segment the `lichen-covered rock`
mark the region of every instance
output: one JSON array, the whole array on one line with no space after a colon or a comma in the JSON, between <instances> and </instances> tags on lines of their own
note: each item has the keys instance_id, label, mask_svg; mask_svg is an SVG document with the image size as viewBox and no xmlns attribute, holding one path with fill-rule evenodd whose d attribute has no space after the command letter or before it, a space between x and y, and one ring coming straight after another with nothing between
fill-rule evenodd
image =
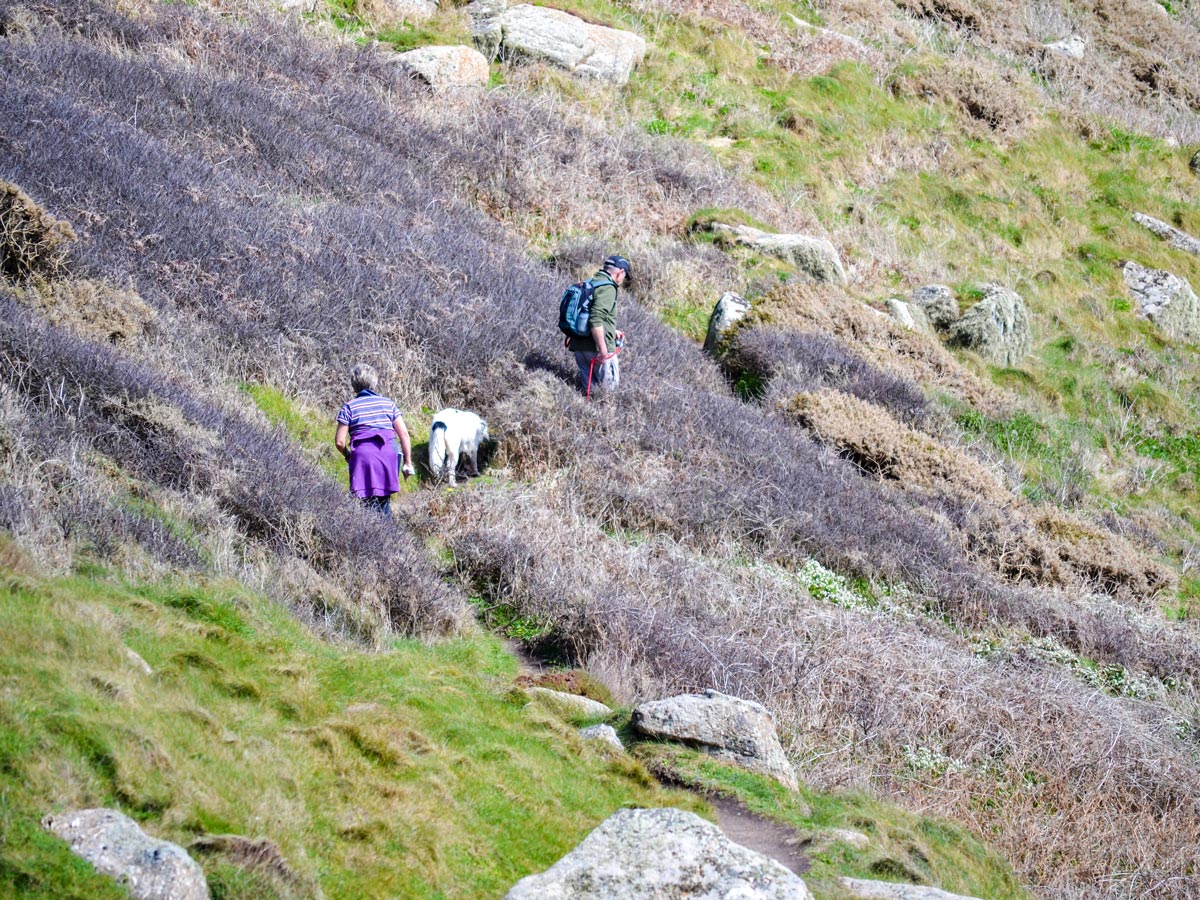
<instances>
[{"instance_id":1,"label":"lichen-covered rock","mask_svg":"<svg viewBox=\"0 0 1200 900\"><path fill-rule=\"evenodd\" d=\"M890 298L885 302L889 316L905 329L932 333L933 329L924 309L914 304L895 298Z\"/></svg>"},{"instance_id":2,"label":"lichen-covered rock","mask_svg":"<svg viewBox=\"0 0 1200 900\"><path fill-rule=\"evenodd\" d=\"M1129 260L1122 267L1125 282L1137 306L1138 313L1151 321L1170 337L1183 340L1192 340L1200 338L1200 301L1189 283L1182 278L1164 270L1149 269Z\"/></svg>"},{"instance_id":3,"label":"lichen-covered rock","mask_svg":"<svg viewBox=\"0 0 1200 900\"><path fill-rule=\"evenodd\" d=\"M632 32L592 24L568 13L551 8L520 4L508 9L499 16L502 53L527 56L548 61L573 73L621 84L627 82L633 70L644 58L646 47L645 40Z\"/></svg>"},{"instance_id":4,"label":"lichen-covered rock","mask_svg":"<svg viewBox=\"0 0 1200 900\"><path fill-rule=\"evenodd\" d=\"M733 292L725 292L718 301L710 315L704 347L705 352L712 354L717 352L723 336L734 324L742 319L751 310L751 303Z\"/></svg>"},{"instance_id":5,"label":"lichen-covered rock","mask_svg":"<svg viewBox=\"0 0 1200 900\"><path fill-rule=\"evenodd\" d=\"M618 750L625 750L617 732L612 726L605 724L598 724L580 729L580 736L586 740L593 741L601 741Z\"/></svg>"},{"instance_id":6,"label":"lichen-covered rock","mask_svg":"<svg viewBox=\"0 0 1200 900\"><path fill-rule=\"evenodd\" d=\"M939 331L948 331L960 317L958 301L949 287L938 284L932 284L919 287L912 292L911 299L912 304L923 309L931 325Z\"/></svg>"},{"instance_id":7,"label":"lichen-covered rock","mask_svg":"<svg viewBox=\"0 0 1200 900\"><path fill-rule=\"evenodd\" d=\"M1165 240L1174 248L1196 255L1200 255L1200 240L1156 218L1140 213L1133 213L1134 220L1145 227L1157 236Z\"/></svg>"},{"instance_id":8,"label":"lichen-covered rock","mask_svg":"<svg viewBox=\"0 0 1200 900\"><path fill-rule=\"evenodd\" d=\"M641 704L632 713L633 728L647 736L690 744L717 758L774 778L791 789L796 789L797 783L794 769L783 753L771 713L759 703L708 690L701 694L689 694Z\"/></svg>"},{"instance_id":9,"label":"lichen-covered rock","mask_svg":"<svg viewBox=\"0 0 1200 900\"><path fill-rule=\"evenodd\" d=\"M838 880L852 896L866 900L978 900L978 898L953 894L938 888L907 883L895 883L843 877Z\"/></svg>"},{"instance_id":10,"label":"lichen-covered rock","mask_svg":"<svg viewBox=\"0 0 1200 900\"><path fill-rule=\"evenodd\" d=\"M839 254L831 242L826 239L800 234L782 234L766 232L746 225L732 226L714 222L710 228L715 234L722 235L736 243L751 246L763 253L786 260L818 282L825 283L846 284L847 276Z\"/></svg>"},{"instance_id":11,"label":"lichen-covered rock","mask_svg":"<svg viewBox=\"0 0 1200 900\"><path fill-rule=\"evenodd\" d=\"M563 718L586 718L605 717L611 715L612 711L607 705L583 696L557 691L542 687L532 686L525 689L525 693L533 703L546 709Z\"/></svg>"},{"instance_id":12,"label":"lichen-covered rock","mask_svg":"<svg viewBox=\"0 0 1200 900\"><path fill-rule=\"evenodd\" d=\"M505 900L697 900L811 900L811 894L801 878L777 862L728 840L717 827L692 813L675 809L621 810L604 821L575 848L546 872L522 879L505 895Z\"/></svg>"},{"instance_id":13,"label":"lichen-covered rock","mask_svg":"<svg viewBox=\"0 0 1200 900\"><path fill-rule=\"evenodd\" d=\"M127 887L133 900L208 900L209 892L204 873L198 864L178 845L146 835L134 821L120 812L109 809L89 809L49 816L43 822L43 826L67 842L73 852L87 860L97 871L110 876Z\"/></svg>"},{"instance_id":14,"label":"lichen-covered rock","mask_svg":"<svg viewBox=\"0 0 1200 900\"><path fill-rule=\"evenodd\" d=\"M478 51L490 62L496 59L501 47L502 37L501 17L507 8L507 0L473 0L465 7L469 17L473 43Z\"/></svg>"},{"instance_id":15,"label":"lichen-covered rock","mask_svg":"<svg viewBox=\"0 0 1200 900\"><path fill-rule=\"evenodd\" d=\"M483 87L487 84L490 74L488 61L481 53L470 47L459 45L445 46L428 46L398 54L397 59L398 64L435 88Z\"/></svg>"},{"instance_id":16,"label":"lichen-covered rock","mask_svg":"<svg viewBox=\"0 0 1200 900\"><path fill-rule=\"evenodd\" d=\"M1033 338L1031 325L1023 299L1013 291L996 284L983 285L983 298L957 321L951 329L951 340L953 344L973 350L995 365L1011 367L1018 366L1032 349Z\"/></svg>"}]
</instances>

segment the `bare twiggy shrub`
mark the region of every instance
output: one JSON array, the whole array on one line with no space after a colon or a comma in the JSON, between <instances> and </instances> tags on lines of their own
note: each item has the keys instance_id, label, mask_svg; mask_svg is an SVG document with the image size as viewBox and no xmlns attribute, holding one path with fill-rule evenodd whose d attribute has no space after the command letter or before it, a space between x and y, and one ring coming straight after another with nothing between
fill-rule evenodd
<instances>
[{"instance_id":1,"label":"bare twiggy shrub","mask_svg":"<svg viewBox=\"0 0 1200 900\"><path fill-rule=\"evenodd\" d=\"M70 224L51 215L16 185L0 179L0 275L12 279L23 279L33 274L54 275L61 270L71 244L78 239Z\"/></svg>"}]
</instances>

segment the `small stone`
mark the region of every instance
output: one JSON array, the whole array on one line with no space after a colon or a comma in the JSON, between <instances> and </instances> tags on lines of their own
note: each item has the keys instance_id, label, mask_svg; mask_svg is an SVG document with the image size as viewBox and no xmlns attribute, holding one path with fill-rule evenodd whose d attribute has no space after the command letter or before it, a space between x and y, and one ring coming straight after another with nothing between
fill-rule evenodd
<instances>
[{"instance_id":1,"label":"small stone","mask_svg":"<svg viewBox=\"0 0 1200 900\"><path fill-rule=\"evenodd\" d=\"M624 747L616 731L612 726L605 724L599 724L580 729L580 735L583 739L591 741L603 741L618 750L624 751Z\"/></svg>"},{"instance_id":2,"label":"small stone","mask_svg":"<svg viewBox=\"0 0 1200 900\"><path fill-rule=\"evenodd\" d=\"M1147 268L1129 260L1122 267L1125 282L1135 303L1139 315L1150 320L1166 334L1174 339L1193 340L1200 338L1200 299L1186 280L1168 271Z\"/></svg>"},{"instance_id":3,"label":"small stone","mask_svg":"<svg viewBox=\"0 0 1200 900\"><path fill-rule=\"evenodd\" d=\"M1016 367L1031 352L1033 341L1032 330L1024 300L1013 291L996 284L985 284L983 288L983 298L957 321L951 329L951 340L953 344L973 350L989 362L997 366Z\"/></svg>"},{"instance_id":4,"label":"small stone","mask_svg":"<svg viewBox=\"0 0 1200 900\"><path fill-rule=\"evenodd\" d=\"M141 671L147 675L153 675L153 669L141 656L129 647L125 647L124 652L127 658Z\"/></svg>"},{"instance_id":5,"label":"small stone","mask_svg":"<svg viewBox=\"0 0 1200 900\"><path fill-rule=\"evenodd\" d=\"M1067 38L1045 45L1045 49L1053 54L1079 60L1084 58L1088 40L1082 36L1075 34Z\"/></svg>"},{"instance_id":6,"label":"small stone","mask_svg":"<svg viewBox=\"0 0 1200 900\"><path fill-rule=\"evenodd\" d=\"M933 329L923 308L914 304L895 298L891 298L886 301L887 312L895 321L907 330L911 330L932 333Z\"/></svg>"},{"instance_id":7,"label":"small stone","mask_svg":"<svg viewBox=\"0 0 1200 900\"><path fill-rule=\"evenodd\" d=\"M978 898L953 894L938 888L905 883L896 883L841 877L838 882L853 896L865 900L978 900Z\"/></svg>"},{"instance_id":8,"label":"small stone","mask_svg":"<svg viewBox=\"0 0 1200 900\"><path fill-rule=\"evenodd\" d=\"M553 690L541 687L533 686L525 689L525 693L533 703L546 709L563 718L593 718L610 716L613 712L607 705L583 696Z\"/></svg>"},{"instance_id":9,"label":"small stone","mask_svg":"<svg viewBox=\"0 0 1200 900\"><path fill-rule=\"evenodd\" d=\"M632 713L632 726L642 734L655 738L677 741L696 746L713 757L771 777L793 790L798 786L794 769L783 752L770 711L758 703L709 690L702 694L687 694L639 705Z\"/></svg>"},{"instance_id":10,"label":"small stone","mask_svg":"<svg viewBox=\"0 0 1200 900\"><path fill-rule=\"evenodd\" d=\"M1137 223L1142 225L1160 238L1167 241L1173 248L1200 256L1200 240L1156 218L1140 213L1134 213L1133 218Z\"/></svg>"},{"instance_id":11,"label":"small stone","mask_svg":"<svg viewBox=\"0 0 1200 900\"><path fill-rule=\"evenodd\" d=\"M490 69L487 59L478 51L470 47L459 45L446 46L428 46L398 54L396 58L397 63L436 89L474 87L480 88L486 86L490 76Z\"/></svg>"},{"instance_id":12,"label":"small stone","mask_svg":"<svg viewBox=\"0 0 1200 900\"><path fill-rule=\"evenodd\" d=\"M751 304L742 297L732 292L725 292L714 307L709 319L707 335L704 344L704 350L711 354L716 353L720 345L722 337L734 324L742 319L751 310Z\"/></svg>"},{"instance_id":13,"label":"small stone","mask_svg":"<svg viewBox=\"0 0 1200 900\"><path fill-rule=\"evenodd\" d=\"M713 233L725 236L737 243L750 246L766 254L780 258L794 265L819 283L846 284L848 279L841 258L833 244L826 239L800 234L782 234L766 232L746 225L732 226L714 222L711 226Z\"/></svg>"},{"instance_id":14,"label":"small stone","mask_svg":"<svg viewBox=\"0 0 1200 900\"><path fill-rule=\"evenodd\" d=\"M912 304L923 309L930 323L939 331L949 330L960 316L958 301L949 287L938 284L932 284L919 287L912 292L911 299Z\"/></svg>"}]
</instances>

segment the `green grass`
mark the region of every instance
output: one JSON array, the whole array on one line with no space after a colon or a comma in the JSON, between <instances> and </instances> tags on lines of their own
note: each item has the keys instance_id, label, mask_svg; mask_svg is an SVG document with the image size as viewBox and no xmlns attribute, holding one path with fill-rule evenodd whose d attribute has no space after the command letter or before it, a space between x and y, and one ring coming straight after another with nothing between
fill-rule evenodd
<instances>
[{"instance_id":1,"label":"green grass","mask_svg":"<svg viewBox=\"0 0 1200 900\"><path fill-rule=\"evenodd\" d=\"M739 800L751 812L794 829L800 838L809 840L806 849L813 865L804 878L818 898L842 896L836 882L838 876L931 884L954 893L999 900L1027 897L1007 863L958 825L943 819L908 812L860 793L818 793L802 785L798 792L790 792L771 779L720 763L696 751L663 744L639 744L635 754L656 771L666 771L691 788ZM845 843L822 840L822 833L835 828L865 833L871 844L859 851Z\"/></svg>"},{"instance_id":2,"label":"green grass","mask_svg":"<svg viewBox=\"0 0 1200 900\"><path fill-rule=\"evenodd\" d=\"M209 833L271 838L303 884L318 885L327 897L497 897L523 875L547 868L608 814L625 805L679 804L697 809L697 800L655 788L637 766L611 763L582 745L571 730L509 698L515 663L493 639L483 637L434 645L405 640L378 654L328 645L311 636L283 609L233 583L183 581L136 585L88 576L48 580L0 573L0 627L7 638L0 659L0 895L36 898L101 898L125 896L38 827L43 815L73 807L114 806L139 820L149 832L184 845ZM218 898L262 898L265 876L218 854L201 856ZM125 653L136 651L155 671L146 676Z\"/></svg>"}]
</instances>

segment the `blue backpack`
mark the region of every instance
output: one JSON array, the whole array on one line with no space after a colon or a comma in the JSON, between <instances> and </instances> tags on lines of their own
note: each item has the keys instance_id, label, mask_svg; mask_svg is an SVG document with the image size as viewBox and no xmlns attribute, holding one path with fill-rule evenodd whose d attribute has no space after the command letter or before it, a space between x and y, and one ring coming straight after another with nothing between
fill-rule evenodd
<instances>
[{"instance_id":1,"label":"blue backpack","mask_svg":"<svg viewBox=\"0 0 1200 900\"><path fill-rule=\"evenodd\" d=\"M594 294L594 286L591 279L570 285L564 290L560 303L558 328L569 337L589 337L590 308Z\"/></svg>"}]
</instances>

